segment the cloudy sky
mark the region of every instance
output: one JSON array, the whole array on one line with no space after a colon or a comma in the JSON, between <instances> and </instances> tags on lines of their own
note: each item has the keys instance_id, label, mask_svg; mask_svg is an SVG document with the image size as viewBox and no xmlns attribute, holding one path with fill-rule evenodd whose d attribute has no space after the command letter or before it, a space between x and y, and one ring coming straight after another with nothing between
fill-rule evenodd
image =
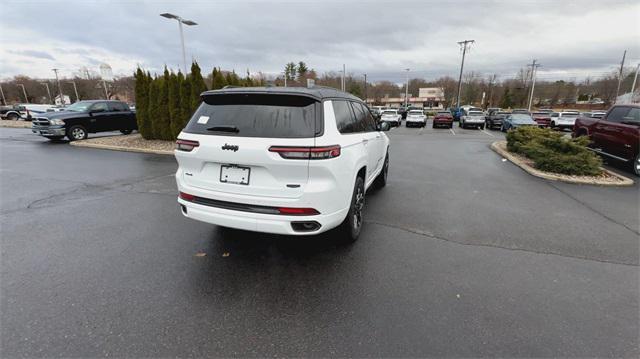
<instances>
[{"instance_id":1,"label":"cloudy sky","mask_svg":"<svg viewBox=\"0 0 640 359\"><path fill-rule=\"evenodd\" d=\"M598 77L615 70L626 48L628 67L636 66L640 60L640 0L563 1L385 1L266 1L96 1L18 1L0 0L0 79L22 74L34 77L52 77L52 68L60 68L62 76L71 76L83 67L98 73L100 63L109 63L116 75L131 74L137 64L154 72L166 65L177 70L181 65L180 39L177 22L160 17L160 13L169 12L197 22L197 26L185 27L187 59L196 59L207 73L214 65L227 69L275 74L283 70L285 62L302 60L320 73L340 70L343 63L353 75L368 74L370 80L404 81L404 68L411 68L411 76L432 79L442 75L458 76L461 54L457 41L471 38L476 41L466 59L465 70L486 74L498 74L502 79L514 77L518 70L535 58L544 66L538 71L541 79Z\"/></svg>"}]
</instances>

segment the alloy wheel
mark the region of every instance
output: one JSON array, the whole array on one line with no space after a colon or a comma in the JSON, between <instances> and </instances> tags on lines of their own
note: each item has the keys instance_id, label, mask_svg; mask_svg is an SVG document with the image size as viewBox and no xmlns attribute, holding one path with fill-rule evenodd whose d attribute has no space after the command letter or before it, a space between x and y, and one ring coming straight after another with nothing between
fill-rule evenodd
<instances>
[{"instance_id":1,"label":"alloy wheel","mask_svg":"<svg viewBox=\"0 0 640 359\"><path fill-rule=\"evenodd\" d=\"M83 139L85 136L85 132L83 129L79 128L74 128L72 131L72 135L74 139L79 140Z\"/></svg>"},{"instance_id":2,"label":"alloy wheel","mask_svg":"<svg viewBox=\"0 0 640 359\"><path fill-rule=\"evenodd\" d=\"M358 186L356 193L356 198L354 206L353 221L354 229L359 229L359 228L362 224L362 212L364 205L364 193L363 188L359 187Z\"/></svg>"}]
</instances>

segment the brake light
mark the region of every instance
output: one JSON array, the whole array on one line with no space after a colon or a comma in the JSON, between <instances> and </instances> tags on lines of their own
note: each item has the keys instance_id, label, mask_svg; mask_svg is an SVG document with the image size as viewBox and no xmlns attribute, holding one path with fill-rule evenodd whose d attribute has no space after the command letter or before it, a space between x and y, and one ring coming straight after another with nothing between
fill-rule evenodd
<instances>
[{"instance_id":1,"label":"brake light","mask_svg":"<svg viewBox=\"0 0 640 359\"><path fill-rule=\"evenodd\" d=\"M192 141L188 140L178 139L176 142L176 150L188 152L192 151L195 148L199 146L199 142L197 141Z\"/></svg>"},{"instance_id":2,"label":"brake light","mask_svg":"<svg viewBox=\"0 0 640 359\"><path fill-rule=\"evenodd\" d=\"M341 148L339 145L331 145L333 146L309 147L298 147L276 146L271 146L268 151L278 153L282 158L289 159L328 159L340 156Z\"/></svg>"},{"instance_id":3,"label":"brake light","mask_svg":"<svg viewBox=\"0 0 640 359\"><path fill-rule=\"evenodd\" d=\"M282 207L278 207L278 212L283 215L315 215L320 214L316 209L310 208L296 208Z\"/></svg>"},{"instance_id":4,"label":"brake light","mask_svg":"<svg viewBox=\"0 0 640 359\"><path fill-rule=\"evenodd\" d=\"M184 200L187 201L193 201L195 197L194 195L188 194L183 192L179 192L179 197Z\"/></svg>"}]
</instances>

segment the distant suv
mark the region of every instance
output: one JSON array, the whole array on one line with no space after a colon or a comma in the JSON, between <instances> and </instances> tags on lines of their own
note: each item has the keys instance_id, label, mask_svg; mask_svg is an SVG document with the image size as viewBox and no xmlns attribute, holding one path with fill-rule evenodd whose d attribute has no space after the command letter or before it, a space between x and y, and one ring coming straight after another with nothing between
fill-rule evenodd
<instances>
[{"instance_id":1,"label":"distant suv","mask_svg":"<svg viewBox=\"0 0 640 359\"><path fill-rule=\"evenodd\" d=\"M485 125L485 114L481 111L473 110L469 110L464 113L461 117L459 123L461 128L474 127L484 129Z\"/></svg>"},{"instance_id":2,"label":"distant suv","mask_svg":"<svg viewBox=\"0 0 640 359\"><path fill-rule=\"evenodd\" d=\"M640 158L639 154L640 144L640 105L624 105L614 105L602 118L588 117L581 117L576 120L573 130L573 136L589 136L592 141L590 147L596 152L609 158L620 161L630 163L636 175L640 176Z\"/></svg>"},{"instance_id":3,"label":"distant suv","mask_svg":"<svg viewBox=\"0 0 640 359\"><path fill-rule=\"evenodd\" d=\"M497 109L499 110L491 110L485 118L485 126L489 129L497 128L501 128L503 122L506 117L511 114L510 112Z\"/></svg>"},{"instance_id":4,"label":"distant suv","mask_svg":"<svg viewBox=\"0 0 640 359\"><path fill-rule=\"evenodd\" d=\"M135 113L131 111L126 103L119 101L95 100L79 101L59 112L51 112L41 113L32 119L32 132L52 140L60 140L66 136L70 141L86 139L89 133L93 133L111 131L119 131L124 134L128 134L137 128Z\"/></svg>"},{"instance_id":5,"label":"distant suv","mask_svg":"<svg viewBox=\"0 0 640 359\"><path fill-rule=\"evenodd\" d=\"M291 235L313 235L338 227L347 239L354 240L359 236L363 222L363 211L366 190L376 182L380 188L386 184L389 165L389 138L382 132L389 129L388 123L377 123L365 105L359 98L337 90L320 87L302 88L231 88L204 92L201 96L203 101L178 137L175 154L178 164L176 179L179 192L178 200L184 216L197 220L222 226L253 231Z\"/></svg>"},{"instance_id":6,"label":"distant suv","mask_svg":"<svg viewBox=\"0 0 640 359\"><path fill-rule=\"evenodd\" d=\"M406 122L406 127L425 127L426 123L426 116L425 116L423 111L421 110L409 110L407 115Z\"/></svg>"},{"instance_id":7,"label":"distant suv","mask_svg":"<svg viewBox=\"0 0 640 359\"><path fill-rule=\"evenodd\" d=\"M550 127L553 129L573 129L575 122L579 115L579 112L575 111L564 111L562 112L555 112L551 113L550 118Z\"/></svg>"},{"instance_id":8,"label":"distant suv","mask_svg":"<svg viewBox=\"0 0 640 359\"><path fill-rule=\"evenodd\" d=\"M382 112L380 119L381 122L385 122L387 123L391 126L399 126L401 123L401 116L396 109L387 109Z\"/></svg>"},{"instance_id":9,"label":"distant suv","mask_svg":"<svg viewBox=\"0 0 640 359\"><path fill-rule=\"evenodd\" d=\"M438 111L435 115L433 119L432 127L435 128L441 126L449 128L453 128L453 115L449 112L451 111Z\"/></svg>"}]
</instances>

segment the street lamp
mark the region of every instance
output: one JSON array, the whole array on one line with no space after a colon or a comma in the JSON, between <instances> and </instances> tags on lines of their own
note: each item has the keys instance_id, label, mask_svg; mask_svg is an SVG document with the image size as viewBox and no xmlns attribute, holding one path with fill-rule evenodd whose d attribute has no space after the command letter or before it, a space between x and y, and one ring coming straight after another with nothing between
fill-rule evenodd
<instances>
[{"instance_id":1,"label":"street lamp","mask_svg":"<svg viewBox=\"0 0 640 359\"><path fill-rule=\"evenodd\" d=\"M405 96L405 110L408 106L408 91L409 73L410 69L408 68L405 69L406 73L406 79Z\"/></svg>"},{"instance_id":2,"label":"street lamp","mask_svg":"<svg viewBox=\"0 0 640 359\"><path fill-rule=\"evenodd\" d=\"M178 21L181 40L182 50L183 64L185 75L187 74L186 56L185 49L184 38L182 24L188 25L189 26L193 26L198 24L193 21L184 19L179 16L173 14L167 13L162 13L164 14L160 14L160 16L170 19L174 19Z\"/></svg>"}]
</instances>

